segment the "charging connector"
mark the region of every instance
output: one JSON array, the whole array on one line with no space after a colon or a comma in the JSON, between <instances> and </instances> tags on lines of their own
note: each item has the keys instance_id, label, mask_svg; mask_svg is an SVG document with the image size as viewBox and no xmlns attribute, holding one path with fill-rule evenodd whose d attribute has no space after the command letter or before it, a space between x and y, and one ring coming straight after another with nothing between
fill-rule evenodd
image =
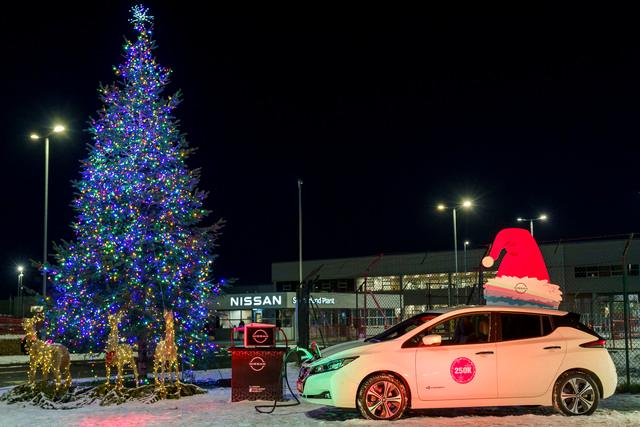
<instances>
[{"instance_id":1,"label":"charging connector","mask_svg":"<svg viewBox=\"0 0 640 427\"><path fill-rule=\"evenodd\" d=\"M284 403L278 404L277 398L272 405L259 405L255 406L255 410L260 413L266 414L270 414L274 412L276 407L288 407L300 405L300 402L296 395L291 388L288 380L287 369L287 361L290 355L298 351L298 348L289 349L287 336L281 328L277 328L283 335L285 339L285 346L287 350L284 355L283 364L281 372L281 377L285 382L289 391L296 402L294 403ZM268 410L264 410L265 408L269 408Z\"/></svg>"}]
</instances>

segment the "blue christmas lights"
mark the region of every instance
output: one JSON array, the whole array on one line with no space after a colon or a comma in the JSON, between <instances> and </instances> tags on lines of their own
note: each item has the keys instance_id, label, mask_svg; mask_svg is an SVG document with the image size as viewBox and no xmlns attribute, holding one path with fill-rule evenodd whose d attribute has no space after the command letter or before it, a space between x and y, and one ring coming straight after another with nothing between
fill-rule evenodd
<instances>
[{"instance_id":1,"label":"blue christmas lights","mask_svg":"<svg viewBox=\"0 0 640 427\"><path fill-rule=\"evenodd\" d=\"M220 222L206 228L200 225L209 212L202 205L207 194L197 189L199 174L197 170L189 170L185 163L190 151L172 113L180 101L180 95L161 97L172 71L159 65L152 54L153 44L151 37L153 18L143 6L134 6L131 20L138 39L125 42L125 62L114 68L118 82L98 89L103 105L89 125L93 143L81 167L81 179L73 183L76 191L72 205L77 214L72 225L74 240L56 246L56 264L51 278L58 294L49 317L50 329L73 351L103 352L105 344L107 315L123 308L122 334L130 344L136 344L143 335L152 346L163 334L163 308L171 309L175 312L176 340L184 362L192 366L199 355L211 348L205 329L209 305L220 292L220 286L210 280L213 252Z\"/></svg>"}]
</instances>

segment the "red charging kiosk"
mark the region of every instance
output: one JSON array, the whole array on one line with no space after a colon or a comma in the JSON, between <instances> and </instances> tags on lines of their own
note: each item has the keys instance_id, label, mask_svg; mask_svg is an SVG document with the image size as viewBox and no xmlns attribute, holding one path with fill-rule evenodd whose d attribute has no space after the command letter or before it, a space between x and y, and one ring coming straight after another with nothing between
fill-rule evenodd
<instances>
[{"instance_id":1,"label":"red charging kiosk","mask_svg":"<svg viewBox=\"0 0 640 427\"><path fill-rule=\"evenodd\" d=\"M232 376L231 380L232 396L231 402L246 400L282 401L283 397L283 385L281 373L283 360L286 348L276 348L276 326L271 324L251 323L244 326L244 347L232 347L228 350L232 353Z\"/></svg>"}]
</instances>

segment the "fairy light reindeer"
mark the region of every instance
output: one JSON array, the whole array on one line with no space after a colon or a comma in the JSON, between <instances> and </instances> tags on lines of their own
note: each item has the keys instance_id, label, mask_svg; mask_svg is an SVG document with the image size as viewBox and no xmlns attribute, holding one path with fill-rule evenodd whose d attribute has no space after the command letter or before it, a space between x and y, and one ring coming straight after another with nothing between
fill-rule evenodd
<instances>
[{"instance_id":1,"label":"fairy light reindeer","mask_svg":"<svg viewBox=\"0 0 640 427\"><path fill-rule=\"evenodd\" d=\"M107 341L105 360L107 384L110 385L110 375L111 367L115 366L117 371L116 382L116 388L123 388L124 379L123 375L126 364L131 367L134 374L136 387L138 384L138 373L136 364L134 358L134 353L132 348L129 344L123 343L119 343L119 326L124 312L120 311L115 314L108 314L108 321L110 329Z\"/></svg>"},{"instance_id":2,"label":"fairy light reindeer","mask_svg":"<svg viewBox=\"0 0 640 427\"><path fill-rule=\"evenodd\" d=\"M175 372L175 382L179 384L179 375L177 357L177 347L175 343L174 317L172 311L168 310L164 310L165 330L165 339L159 341L156 347L154 355L154 374L156 384L164 385L165 375L171 378L172 371ZM160 376L158 373L160 370Z\"/></svg>"},{"instance_id":3,"label":"fairy light reindeer","mask_svg":"<svg viewBox=\"0 0 640 427\"><path fill-rule=\"evenodd\" d=\"M44 316L40 313L32 318L24 318L23 325L26 334L25 341L30 359L29 364L29 383L32 387L36 387L36 376L38 368L40 368L42 375L43 384L47 384L49 373L52 372L55 378L56 392L62 387L62 376L64 372L65 380L64 388L68 388L71 384L70 363L70 355L68 349L61 344L48 342L38 339L35 326L44 321Z\"/></svg>"}]
</instances>

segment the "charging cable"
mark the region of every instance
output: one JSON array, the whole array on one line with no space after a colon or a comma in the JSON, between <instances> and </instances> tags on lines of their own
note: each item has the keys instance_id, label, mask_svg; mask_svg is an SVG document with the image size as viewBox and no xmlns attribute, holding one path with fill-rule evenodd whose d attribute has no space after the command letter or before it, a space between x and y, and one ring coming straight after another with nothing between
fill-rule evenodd
<instances>
[{"instance_id":1,"label":"charging cable","mask_svg":"<svg viewBox=\"0 0 640 427\"><path fill-rule=\"evenodd\" d=\"M284 379L288 389L292 396L296 402L294 403L278 404L278 399L274 400L273 405L259 405L255 406L255 410L260 413L267 414L273 413L276 407L288 407L300 405L300 402L296 395L292 390L290 386L287 374L287 360L290 354L297 351L299 349L297 347L290 350L288 344L288 340L286 334L281 328L277 329L284 335L285 341L285 346L287 350L285 353L283 361L283 366L281 372L281 378ZM265 408L270 408L267 410L262 410Z\"/></svg>"}]
</instances>

